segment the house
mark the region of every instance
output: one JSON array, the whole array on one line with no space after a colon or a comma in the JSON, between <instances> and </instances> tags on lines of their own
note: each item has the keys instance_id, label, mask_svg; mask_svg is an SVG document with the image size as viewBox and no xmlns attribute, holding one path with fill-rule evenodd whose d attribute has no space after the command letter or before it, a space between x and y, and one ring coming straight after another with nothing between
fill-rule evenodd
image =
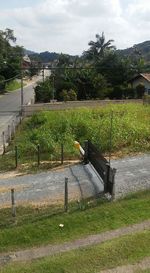
<instances>
[{"instance_id":1,"label":"house","mask_svg":"<svg viewBox=\"0 0 150 273\"><path fill-rule=\"evenodd\" d=\"M22 63L22 67L25 69L29 69L31 66L31 61L29 57L27 56L29 55L25 55L23 58Z\"/></svg>"},{"instance_id":2,"label":"house","mask_svg":"<svg viewBox=\"0 0 150 273\"><path fill-rule=\"evenodd\" d=\"M133 89L134 89L140 84L144 85L145 86L145 90L146 94L149 94L150 96L150 73L140 73L142 74L138 74L137 76L132 79L131 79L130 83L131 83Z\"/></svg>"}]
</instances>

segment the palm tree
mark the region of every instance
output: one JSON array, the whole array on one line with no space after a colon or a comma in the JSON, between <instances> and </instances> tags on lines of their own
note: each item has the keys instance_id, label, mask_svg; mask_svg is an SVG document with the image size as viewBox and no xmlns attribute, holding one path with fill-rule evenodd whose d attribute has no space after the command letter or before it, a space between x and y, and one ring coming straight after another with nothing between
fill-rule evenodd
<instances>
[{"instance_id":1,"label":"palm tree","mask_svg":"<svg viewBox=\"0 0 150 273\"><path fill-rule=\"evenodd\" d=\"M105 40L105 36L103 31L102 34L103 35L96 34L96 42L92 41L91 41L87 44L91 47L88 50L83 53L86 56L90 59L100 58L104 56L105 53L111 50L115 50L115 46L111 45L112 41L113 42L115 41L111 39L106 42Z\"/></svg>"}]
</instances>

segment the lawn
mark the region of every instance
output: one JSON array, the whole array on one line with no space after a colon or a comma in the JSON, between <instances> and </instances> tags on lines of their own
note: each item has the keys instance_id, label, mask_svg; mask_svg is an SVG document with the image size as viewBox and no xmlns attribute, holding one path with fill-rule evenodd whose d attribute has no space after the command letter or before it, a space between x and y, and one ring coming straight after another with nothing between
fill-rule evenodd
<instances>
[{"instance_id":1,"label":"lawn","mask_svg":"<svg viewBox=\"0 0 150 273\"><path fill-rule=\"evenodd\" d=\"M98 108L87 108L71 110L57 111L41 112L35 114L31 117L24 120L22 124L17 131L14 139L8 148L9 154L2 157L0 159L1 170L13 169L15 165L14 154L15 146L18 145L18 150L19 164L32 162L32 163L37 161L37 157L38 143L40 148L40 158L42 162L55 161L60 160L61 146L62 142L64 145L64 159L71 159L78 158L79 154L74 145L75 140L79 141L83 146L86 139L90 140L107 156L111 150L112 154L124 156L124 155L135 154L141 152L146 153L150 152L150 107L139 104L123 104L121 105L110 105Z\"/></svg>"},{"instance_id":2,"label":"lawn","mask_svg":"<svg viewBox=\"0 0 150 273\"><path fill-rule=\"evenodd\" d=\"M56 255L29 263L17 264L10 265L5 267L1 269L1 273L36 273L84 273L99 273L101 269L113 268L118 266L132 263L137 262L150 255L150 231L146 231L137 233L126 236L121 237L114 240L108 241L100 245L93 246L72 251Z\"/></svg>"},{"instance_id":3,"label":"lawn","mask_svg":"<svg viewBox=\"0 0 150 273\"><path fill-rule=\"evenodd\" d=\"M145 192L137 193L127 197L125 199L114 202L105 202L101 203L96 206L88 205L81 210L76 210L65 213L51 214L51 208L47 208L42 214L42 208L40 212L36 209L24 209L17 210L17 220L16 224L3 226L6 220L6 214L8 214L8 210L0 210L1 229L0 232L0 252L8 251L35 246L51 243L53 244L60 243L87 236L91 234L96 234L110 230L116 229L125 226L143 221L149 219L150 215L150 190ZM59 224L64 224L64 228L60 230ZM30 213L28 218L26 215ZM25 218L22 216L26 214Z\"/></svg>"}]
</instances>

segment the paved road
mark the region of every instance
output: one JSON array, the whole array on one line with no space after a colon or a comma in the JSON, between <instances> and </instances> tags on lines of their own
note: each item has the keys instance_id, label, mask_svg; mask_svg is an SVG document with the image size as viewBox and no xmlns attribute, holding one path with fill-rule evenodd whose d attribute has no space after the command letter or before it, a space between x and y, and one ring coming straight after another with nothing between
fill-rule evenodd
<instances>
[{"instance_id":1,"label":"paved road","mask_svg":"<svg viewBox=\"0 0 150 273\"><path fill-rule=\"evenodd\" d=\"M3 151L2 143L3 143L2 137L2 133L4 130L6 140L7 142L8 136L8 125L12 126L18 124L19 120L19 115L21 108L21 90L19 89L13 92L9 92L4 95L1 95L0 98L0 155ZM30 101L31 103L31 99L34 99L34 91L33 87L34 87L36 82L40 80L42 80L42 74L41 74L38 76L34 77L33 81L27 86L23 88L23 103L24 105L29 103ZM50 71L49 70L45 70L44 77L45 75L45 78L50 75ZM14 124L12 124L12 122L14 119Z\"/></svg>"},{"instance_id":2,"label":"paved road","mask_svg":"<svg viewBox=\"0 0 150 273\"><path fill-rule=\"evenodd\" d=\"M36 204L53 203L62 202L64 198L64 185L65 177L69 177L69 200L76 199L74 200L79 200L82 198L98 195L99 193L103 191L103 184L90 164L85 165L81 164L77 164L72 166L60 169L34 175L29 175L13 178L0 178L0 207L10 205L10 190L12 187L16 189L16 198L17 204ZM116 185L115 190L116 198L123 196L130 192L145 189L150 189L150 155L141 156L123 159L115 160L112 161L112 166L117 168L116 179L115 177Z\"/></svg>"},{"instance_id":3,"label":"paved road","mask_svg":"<svg viewBox=\"0 0 150 273\"><path fill-rule=\"evenodd\" d=\"M13 92L9 92L4 95L0 97L0 153L2 150L2 133L4 130L6 139L7 141L8 135L8 125L11 125L12 127L12 122L14 119L14 125L16 125L19 121L19 113L21 109L21 93L20 89ZM23 91L24 97L24 104L27 104L30 100L34 98L34 95L33 84L30 85L24 88L24 93Z\"/></svg>"}]
</instances>

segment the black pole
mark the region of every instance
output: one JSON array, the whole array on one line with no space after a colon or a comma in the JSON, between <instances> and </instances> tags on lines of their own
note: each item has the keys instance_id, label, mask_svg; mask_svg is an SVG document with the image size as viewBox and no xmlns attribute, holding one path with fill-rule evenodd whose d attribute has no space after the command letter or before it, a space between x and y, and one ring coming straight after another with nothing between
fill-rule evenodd
<instances>
[{"instance_id":1,"label":"black pole","mask_svg":"<svg viewBox=\"0 0 150 273\"><path fill-rule=\"evenodd\" d=\"M68 210L68 178L65 178L65 196L64 200L65 198L64 203L64 209L66 213Z\"/></svg>"},{"instance_id":2,"label":"black pole","mask_svg":"<svg viewBox=\"0 0 150 273\"><path fill-rule=\"evenodd\" d=\"M61 147L61 164L63 164L64 160L64 146L62 142Z\"/></svg>"},{"instance_id":3,"label":"black pole","mask_svg":"<svg viewBox=\"0 0 150 273\"><path fill-rule=\"evenodd\" d=\"M38 155L37 153L38 159L38 168L40 164L40 145L38 143L37 148Z\"/></svg>"},{"instance_id":4,"label":"black pole","mask_svg":"<svg viewBox=\"0 0 150 273\"><path fill-rule=\"evenodd\" d=\"M18 165L18 148L19 147L15 146L15 166L17 169Z\"/></svg>"}]
</instances>

